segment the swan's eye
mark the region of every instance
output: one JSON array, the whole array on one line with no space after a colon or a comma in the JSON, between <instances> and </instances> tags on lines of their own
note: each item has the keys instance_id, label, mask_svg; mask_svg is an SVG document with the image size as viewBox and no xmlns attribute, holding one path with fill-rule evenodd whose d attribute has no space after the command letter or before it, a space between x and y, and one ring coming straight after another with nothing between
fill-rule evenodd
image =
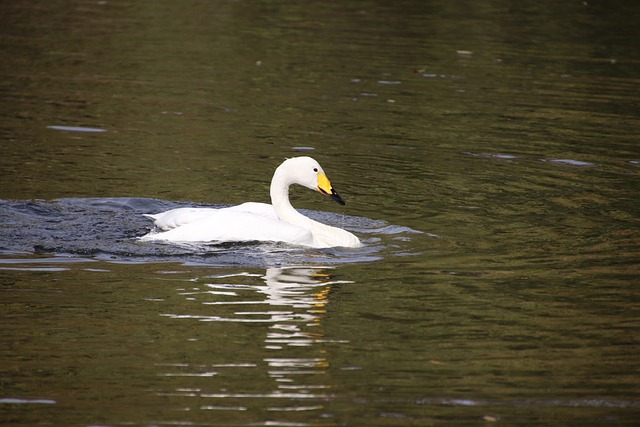
<instances>
[{"instance_id":1,"label":"swan's eye","mask_svg":"<svg viewBox=\"0 0 640 427\"><path fill-rule=\"evenodd\" d=\"M312 170L317 173L319 171L317 170L319 169L315 168Z\"/></svg>"}]
</instances>

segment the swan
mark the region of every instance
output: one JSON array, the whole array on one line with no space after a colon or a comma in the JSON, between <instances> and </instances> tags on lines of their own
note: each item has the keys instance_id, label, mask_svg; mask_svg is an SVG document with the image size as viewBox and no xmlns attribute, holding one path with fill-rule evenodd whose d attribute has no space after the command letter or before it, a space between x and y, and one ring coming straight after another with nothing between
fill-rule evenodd
<instances>
[{"instance_id":1,"label":"swan","mask_svg":"<svg viewBox=\"0 0 640 427\"><path fill-rule=\"evenodd\" d=\"M348 231L321 223L303 215L292 206L289 200L289 185L298 184L321 193L333 199L341 205L346 204L334 189L319 163L311 157L304 156L286 159L275 171L271 183L270 190L271 204L249 202L226 208L178 208L156 214L144 214L152 219L159 232L151 232L140 239L144 241L195 242L227 242L260 241L282 242L315 248L342 247L354 248L361 246L360 239Z\"/></svg>"}]
</instances>

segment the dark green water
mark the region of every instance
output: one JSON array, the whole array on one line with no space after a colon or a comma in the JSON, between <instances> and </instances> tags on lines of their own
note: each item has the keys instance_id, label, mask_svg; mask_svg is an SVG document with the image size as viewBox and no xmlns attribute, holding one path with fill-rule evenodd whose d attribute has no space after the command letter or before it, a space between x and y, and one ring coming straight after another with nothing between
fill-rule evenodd
<instances>
[{"instance_id":1,"label":"dark green water","mask_svg":"<svg viewBox=\"0 0 640 427\"><path fill-rule=\"evenodd\" d=\"M10 425L378 426L415 425L636 425L640 415L640 88L640 4L620 1L534 2L320 2L146 1L13 1L0 5L0 304L0 422ZM318 159L347 204L343 207L304 189L293 190L293 204L332 224L347 227L366 241L362 250L310 250L272 245L230 245L189 249L137 243L150 226L140 213L176 206L267 201L270 176L284 157L302 154Z\"/></svg>"}]
</instances>

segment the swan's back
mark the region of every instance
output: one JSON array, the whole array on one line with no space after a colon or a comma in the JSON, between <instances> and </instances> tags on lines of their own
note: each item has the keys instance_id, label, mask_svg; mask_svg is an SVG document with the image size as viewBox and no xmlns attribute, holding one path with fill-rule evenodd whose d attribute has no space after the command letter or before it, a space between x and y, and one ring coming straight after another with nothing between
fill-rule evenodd
<instances>
[{"instance_id":1,"label":"swan's back","mask_svg":"<svg viewBox=\"0 0 640 427\"><path fill-rule=\"evenodd\" d=\"M145 216L154 220L154 225L162 231L167 231L211 216L219 213L220 211L227 210L234 212L246 212L276 220L278 219L277 215L271 205L263 203L249 202L239 205L221 209L211 208L177 208L157 214L145 214Z\"/></svg>"},{"instance_id":2,"label":"swan's back","mask_svg":"<svg viewBox=\"0 0 640 427\"><path fill-rule=\"evenodd\" d=\"M160 240L178 242L239 242L260 241L283 242L300 245L317 247L317 245L310 230L284 223L276 219L270 218L252 213L227 209L221 209L214 212L207 212L207 215L166 231L144 236L142 240Z\"/></svg>"}]
</instances>

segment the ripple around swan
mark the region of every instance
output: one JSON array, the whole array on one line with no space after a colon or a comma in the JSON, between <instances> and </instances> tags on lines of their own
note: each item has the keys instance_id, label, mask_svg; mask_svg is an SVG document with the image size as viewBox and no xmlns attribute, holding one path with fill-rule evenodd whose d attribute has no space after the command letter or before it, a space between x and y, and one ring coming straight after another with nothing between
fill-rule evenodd
<instances>
[{"instance_id":1,"label":"ripple around swan","mask_svg":"<svg viewBox=\"0 0 640 427\"><path fill-rule=\"evenodd\" d=\"M179 262L191 265L209 265L213 266L240 265L254 266L316 263L329 264L373 261L404 250L397 243L421 233L406 227L391 225L383 221L328 212L300 210L306 215L320 221L356 232L363 239L364 247L355 249L340 248L320 249L301 248L279 243L265 243L253 242L212 244L208 243L192 243L178 244L159 242L141 242L137 239L151 230L153 224L141 214L194 205L189 203L139 198L72 198L49 201L0 201L0 252L4 255L68 255L115 262ZM37 266L32 268L57 268Z\"/></svg>"}]
</instances>

